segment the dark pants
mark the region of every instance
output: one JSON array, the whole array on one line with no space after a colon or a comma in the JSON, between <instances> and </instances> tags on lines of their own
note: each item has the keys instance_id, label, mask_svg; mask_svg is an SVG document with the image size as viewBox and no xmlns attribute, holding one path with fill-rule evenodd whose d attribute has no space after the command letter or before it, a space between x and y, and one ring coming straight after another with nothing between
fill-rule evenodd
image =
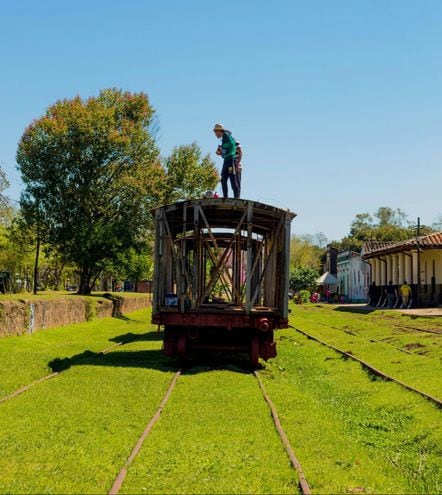
<instances>
[{"instance_id":1,"label":"dark pants","mask_svg":"<svg viewBox=\"0 0 442 495\"><path fill-rule=\"evenodd\" d=\"M387 293L387 296L388 306L390 309L393 308L394 304L395 297L394 293Z\"/></svg>"},{"instance_id":2,"label":"dark pants","mask_svg":"<svg viewBox=\"0 0 442 495\"><path fill-rule=\"evenodd\" d=\"M241 177L242 169L240 165L236 164L237 182L239 191L239 193L238 197L240 197L241 189Z\"/></svg>"},{"instance_id":3,"label":"dark pants","mask_svg":"<svg viewBox=\"0 0 442 495\"><path fill-rule=\"evenodd\" d=\"M233 156L229 158L225 158L224 161L222 170L221 175L221 182L223 194L223 197L226 198L228 197L228 189L227 182L230 178L231 187L233 191L234 198L240 198L240 187L238 182L238 178L236 173L234 173L234 161Z\"/></svg>"}]
</instances>

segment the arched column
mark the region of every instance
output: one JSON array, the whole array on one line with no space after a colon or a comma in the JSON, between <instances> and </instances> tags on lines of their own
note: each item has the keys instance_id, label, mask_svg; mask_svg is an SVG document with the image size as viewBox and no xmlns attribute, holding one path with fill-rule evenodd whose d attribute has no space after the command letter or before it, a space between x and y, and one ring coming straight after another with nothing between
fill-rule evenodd
<instances>
[{"instance_id":1,"label":"arched column","mask_svg":"<svg viewBox=\"0 0 442 495\"><path fill-rule=\"evenodd\" d=\"M382 286L382 262L381 260L377 258L376 261L376 284L380 286L381 284Z\"/></svg>"},{"instance_id":2,"label":"arched column","mask_svg":"<svg viewBox=\"0 0 442 495\"><path fill-rule=\"evenodd\" d=\"M413 284L417 284L418 282L418 275L419 277L418 270L418 252L416 251L414 251L410 254L412 254L412 282Z\"/></svg>"},{"instance_id":3,"label":"arched column","mask_svg":"<svg viewBox=\"0 0 442 495\"><path fill-rule=\"evenodd\" d=\"M391 255L387 255L386 257L387 273L387 283L392 280L392 257Z\"/></svg>"},{"instance_id":4,"label":"arched column","mask_svg":"<svg viewBox=\"0 0 442 495\"><path fill-rule=\"evenodd\" d=\"M398 275L399 279L398 284L403 284L403 283L405 279L405 256L403 253L399 253L398 258Z\"/></svg>"},{"instance_id":5,"label":"arched column","mask_svg":"<svg viewBox=\"0 0 442 495\"><path fill-rule=\"evenodd\" d=\"M371 277L373 283L374 281L377 285L378 284L377 273L377 268L378 260L375 258L373 258L369 261L371 261L371 266L372 268L371 273Z\"/></svg>"},{"instance_id":6,"label":"arched column","mask_svg":"<svg viewBox=\"0 0 442 495\"><path fill-rule=\"evenodd\" d=\"M412 280L412 257L407 254L404 255L405 259L404 258L405 266L405 270L404 277L405 275L405 280L407 280L407 283L410 284Z\"/></svg>"},{"instance_id":7,"label":"arched column","mask_svg":"<svg viewBox=\"0 0 442 495\"><path fill-rule=\"evenodd\" d=\"M386 259L384 258L380 260L381 268L381 285L386 286L388 281L386 280L387 276L386 269L387 271L387 266Z\"/></svg>"},{"instance_id":8,"label":"arched column","mask_svg":"<svg viewBox=\"0 0 442 495\"><path fill-rule=\"evenodd\" d=\"M394 285L398 285L398 255L396 254L392 254L392 280Z\"/></svg>"},{"instance_id":9,"label":"arched column","mask_svg":"<svg viewBox=\"0 0 442 495\"><path fill-rule=\"evenodd\" d=\"M370 266L370 267L367 286L371 284L375 279L375 270L374 261L373 259L369 259L368 262Z\"/></svg>"}]
</instances>

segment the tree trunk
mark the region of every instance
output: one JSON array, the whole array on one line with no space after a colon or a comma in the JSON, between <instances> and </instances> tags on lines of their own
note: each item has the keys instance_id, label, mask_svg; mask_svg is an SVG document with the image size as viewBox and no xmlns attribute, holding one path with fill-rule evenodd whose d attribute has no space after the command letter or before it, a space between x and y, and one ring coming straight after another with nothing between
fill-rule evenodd
<instances>
[{"instance_id":1,"label":"tree trunk","mask_svg":"<svg viewBox=\"0 0 442 495\"><path fill-rule=\"evenodd\" d=\"M37 237L37 241L36 252L34 267L34 279L33 292L36 296L37 293L38 277L38 264L39 260L40 244L40 239L41 238Z\"/></svg>"},{"instance_id":2,"label":"tree trunk","mask_svg":"<svg viewBox=\"0 0 442 495\"><path fill-rule=\"evenodd\" d=\"M55 277L54 284L56 289L59 290L60 290L61 286L61 279L63 274L64 268L64 264L62 263L59 269L56 266L55 273Z\"/></svg>"},{"instance_id":3,"label":"tree trunk","mask_svg":"<svg viewBox=\"0 0 442 495\"><path fill-rule=\"evenodd\" d=\"M83 266L81 270L80 281L79 289L77 293L79 295L90 295L91 291L90 278L91 280L91 271L89 267L85 266Z\"/></svg>"},{"instance_id":4,"label":"tree trunk","mask_svg":"<svg viewBox=\"0 0 442 495\"><path fill-rule=\"evenodd\" d=\"M92 291L92 288L94 288L96 282L99 277L101 272L98 272L94 277L92 283L90 285Z\"/></svg>"}]
</instances>

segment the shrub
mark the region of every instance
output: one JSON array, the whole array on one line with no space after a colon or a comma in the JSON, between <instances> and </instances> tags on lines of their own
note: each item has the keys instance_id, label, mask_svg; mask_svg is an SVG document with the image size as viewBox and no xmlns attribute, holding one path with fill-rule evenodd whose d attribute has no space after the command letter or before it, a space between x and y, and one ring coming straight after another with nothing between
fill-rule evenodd
<instances>
[{"instance_id":1,"label":"shrub","mask_svg":"<svg viewBox=\"0 0 442 495\"><path fill-rule=\"evenodd\" d=\"M306 303L310 301L311 293L307 290L301 290L300 289L299 294L300 303Z\"/></svg>"},{"instance_id":2,"label":"shrub","mask_svg":"<svg viewBox=\"0 0 442 495\"><path fill-rule=\"evenodd\" d=\"M316 281L320 274L314 269L310 267L304 267L300 266L293 269L290 274L290 288L295 291L308 290L313 291L316 287Z\"/></svg>"},{"instance_id":3,"label":"shrub","mask_svg":"<svg viewBox=\"0 0 442 495\"><path fill-rule=\"evenodd\" d=\"M85 315L86 321L91 321L96 318L97 313L96 312L96 306L95 302L96 301L91 298L86 298L85 305Z\"/></svg>"}]
</instances>

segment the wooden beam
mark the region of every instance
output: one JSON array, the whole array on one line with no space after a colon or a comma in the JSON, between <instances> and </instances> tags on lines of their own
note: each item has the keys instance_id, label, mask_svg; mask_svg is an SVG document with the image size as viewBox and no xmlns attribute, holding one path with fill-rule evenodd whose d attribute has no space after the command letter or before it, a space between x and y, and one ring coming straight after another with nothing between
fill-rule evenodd
<instances>
[{"instance_id":1,"label":"wooden beam","mask_svg":"<svg viewBox=\"0 0 442 495\"><path fill-rule=\"evenodd\" d=\"M245 305L247 313L250 313L253 305L251 298L252 262L252 247L253 225L253 205L250 201L247 205L247 262L246 285L246 303Z\"/></svg>"},{"instance_id":2,"label":"wooden beam","mask_svg":"<svg viewBox=\"0 0 442 495\"><path fill-rule=\"evenodd\" d=\"M271 246L265 261L264 264L263 270L260 276L259 282L252 297L251 302L252 307L256 300L258 292L259 292L259 288L265 275L266 275L270 260L272 258L275 247L278 243L278 237L284 224L284 217L282 217L277 227L276 233L273 237Z\"/></svg>"}]
</instances>

